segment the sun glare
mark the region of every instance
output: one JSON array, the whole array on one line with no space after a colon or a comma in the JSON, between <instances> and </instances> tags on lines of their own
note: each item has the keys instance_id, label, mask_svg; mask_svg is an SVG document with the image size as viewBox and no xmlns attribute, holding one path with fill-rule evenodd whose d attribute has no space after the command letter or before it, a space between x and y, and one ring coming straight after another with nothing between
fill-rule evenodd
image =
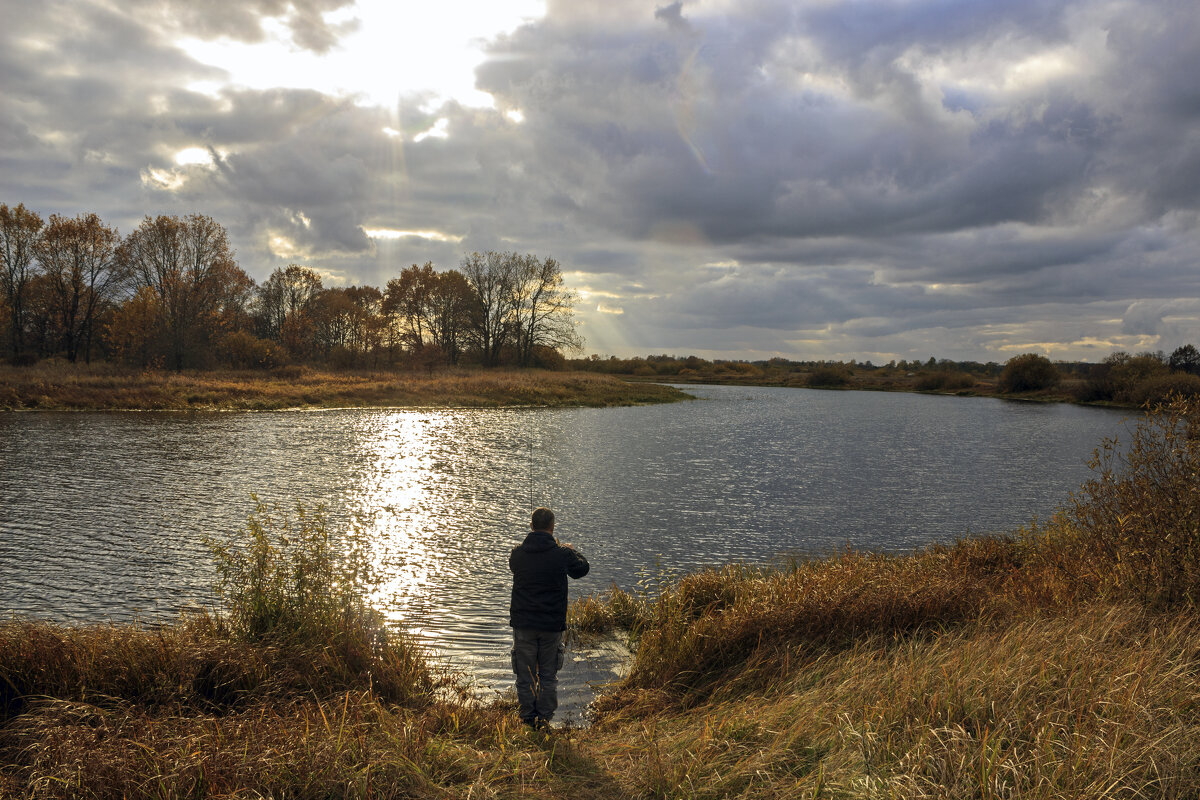
<instances>
[{"instance_id":1,"label":"sun glare","mask_svg":"<svg viewBox=\"0 0 1200 800\"><path fill-rule=\"evenodd\" d=\"M213 164L213 159L209 150L202 147L189 147L177 152L174 157L175 163L181 166L196 165L209 166Z\"/></svg>"},{"instance_id":2,"label":"sun glare","mask_svg":"<svg viewBox=\"0 0 1200 800\"><path fill-rule=\"evenodd\" d=\"M343 25L358 21L330 52L321 55L295 47L284 25L275 20L266 26L267 41L256 43L186 38L176 43L196 60L225 70L229 74L227 84L255 89L284 88L308 88L335 95L356 97L363 104L393 108L402 95L428 95L474 107L493 107L491 95L475 90L474 71L484 58L483 45L489 40L545 14L545 0L506 0L497 3L480 0L448 0L427 4L400 4L384 0L361 0L354 6L326 16L326 21ZM215 86L210 80L191 88L211 94Z\"/></svg>"},{"instance_id":3,"label":"sun glare","mask_svg":"<svg viewBox=\"0 0 1200 800\"><path fill-rule=\"evenodd\" d=\"M451 235L435 230L402 230L383 228L364 228L364 232L369 238L380 240L395 240L403 238L414 237L435 241L457 243L462 241L464 237Z\"/></svg>"}]
</instances>

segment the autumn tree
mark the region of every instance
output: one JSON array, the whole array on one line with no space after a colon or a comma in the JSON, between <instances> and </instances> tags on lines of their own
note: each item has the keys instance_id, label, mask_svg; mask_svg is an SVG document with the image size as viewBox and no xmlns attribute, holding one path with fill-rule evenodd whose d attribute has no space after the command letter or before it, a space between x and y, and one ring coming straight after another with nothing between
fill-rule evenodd
<instances>
[{"instance_id":1,"label":"autumn tree","mask_svg":"<svg viewBox=\"0 0 1200 800\"><path fill-rule=\"evenodd\" d=\"M59 320L57 295L51 278L39 269L28 279L23 295L23 314L24 320L22 324L23 352L22 363L30 359L50 356L61 350L62 338Z\"/></svg>"},{"instance_id":2,"label":"autumn tree","mask_svg":"<svg viewBox=\"0 0 1200 800\"><path fill-rule=\"evenodd\" d=\"M114 355L120 360L142 367L160 365L163 321L162 306L158 295L150 286L143 286L117 308L107 326L106 337Z\"/></svg>"},{"instance_id":3,"label":"autumn tree","mask_svg":"<svg viewBox=\"0 0 1200 800\"><path fill-rule=\"evenodd\" d=\"M472 313L476 307L474 290L463 273L456 270L436 272L430 261L421 266L414 265L402 271L399 277L389 281L383 298L382 312L402 344L413 354L429 346L441 351L442 358L456 364L466 344L466 337L471 329Z\"/></svg>"},{"instance_id":4,"label":"autumn tree","mask_svg":"<svg viewBox=\"0 0 1200 800\"><path fill-rule=\"evenodd\" d=\"M182 369L189 353L189 343L205 338L210 332L202 323L229 318L229 312L247 299L252 282L237 265L224 228L209 217L197 213L186 217L168 216L146 217L136 230L123 241L119 251L120 262L129 272L136 288L150 288L159 300L163 328L172 365L177 371Z\"/></svg>"},{"instance_id":5,"label":"autumn tree","mask_svg":"<svg viewBox=\"0 0 1200 800\"><path fill-rule=\"evenodd\" d=\"M438 279L431 262L427 262L421 268L415 264L403 270L398 277L389 281L384 292L382 312L394 322L399 332L399 338L410 350L424 346L426 333L431 333L431 294Z\"/></svg>"},{"instance_id":6,"label":"autumn tree","mask_svg":"<svg viewBox=\"0 0 1200 800\"><path fill-rule=\"evenodd\" d=\"M359 287L355 286L347 287L344 291L355 307L351 320L349 345L352 352L365 356L372 355L378 360L378 354L382 347L384 335L384 320L381 312L383 299L383 293L376 287L366 285Z\"/></svg>"},{"instance_id":7,"label":"autumn tree","mask_svg":"<svg viewBox=\"0 0 1200 800\"><path fill-rule=\"evenodd\" d=\"M13 362L20 361L24 348L25 304L27 286L35 271L35 247L42 228L42 220L39 215L19 203L14 209L0 203L0 286L3 290L10 321L10 348Z\"/></svg>"},{"instance_id":8,"label":"autumn tree","mask_svg":"<svg viewBox=\"0 0 1200 800\"><path fill-rule=\"evenodd\" d=\"M117 231L103 224L97 214L91 213L71 218L55 215L51 216L36 246L37 258L53 290L55 310L63 347L68 360L74 363L82 345L85 361L90 363L95 318L101 305L109 301L122 282L123 275L114 258L119 239Z\"/></svg>"},{"instance_id":9,"label":"autumn tree","mask_svg":"<svg viewBox=\"0 0 1200 800\"><path fill-rule=\"evenodd\" d=\"M428 295L429 321L431 336L451 363L458 364L470 326L474 295L471 286L463 274L455 269L442 273L437 273Z\"/></svg>"},{"instance_id":10,"label":"autumn tree","mask_svg":"<svg viewBox=\"0 0 1200 800\"><path fill-rule=\"evenodd\" d=\"M327 289L314 299L312 310L317 344L328 360L339 366L350 366L360 363L365 355L377 350L382 341L383 321L380 312L383 296L381 290L370 286L357 287Z\"/></svg>"},{"instance_id":11,"label":"autumn tree","mask_svg":"<svg viewBox=\"0 0 1200 800\"><path fill-rule=\"evenodd\" d=\"M312 356L315 332L311 306L324 289L320 275L310 268L290 263L286 268L277 268L259 288L257 295L257 312L261 334L266 338L280 343L293 358L303 359Z\"/></svg>"}]
</instances>

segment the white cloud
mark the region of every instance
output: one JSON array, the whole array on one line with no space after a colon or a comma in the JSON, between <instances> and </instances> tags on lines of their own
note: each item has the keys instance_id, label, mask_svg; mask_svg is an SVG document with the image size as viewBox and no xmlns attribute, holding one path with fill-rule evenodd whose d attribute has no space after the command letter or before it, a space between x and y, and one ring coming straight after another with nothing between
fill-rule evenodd
<instances>
[{"instance_id":1,"label":"white cloud","mask_svg":"<svg viewBox=\"0 0 1200 800\"><path fill-rule=\"evenodd\" d=\"M284 87L310 88L334 95L355 97L364 103L394 109L401 95L430 94L442 100L451 99L469 106L491 107L491 96L475 90L473 72L484 56L480 42L545 14L544 0L507 0L501 3L478 0L444 0L425 4L399 3L388 0L360 0L355 4L322 15L331 37L328 49L297 48L293 29L284 19L265 18L262 38L240 40L228 37L187 36L177 42L195 60L225 70L230 85L256 89Z\"/></svg>"},{"instance_id":2,"label":"white cloud","mask_svg":"<svg viewBox=\"0 0 1200 800\"><path fill-rule=\"evenodd\" d=\"M457 243L462 241L464 237L448 234L435 230L403 230L384 228L365 228L364 233L372 239L393 240L411 237L439 242L450 242Z\"/></svg>"}]
</instances>

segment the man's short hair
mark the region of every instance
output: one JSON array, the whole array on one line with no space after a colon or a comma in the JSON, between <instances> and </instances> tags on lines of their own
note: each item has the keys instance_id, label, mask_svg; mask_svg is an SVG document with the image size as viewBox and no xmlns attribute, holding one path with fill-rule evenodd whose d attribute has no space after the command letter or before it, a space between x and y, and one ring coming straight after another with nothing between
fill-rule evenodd
<instances>
[{"instance_id":1,"label":"man's short hair","mask_svg":"<svg viewBox=\"0 0 1200 800\"><path fill-rule=\"evenodd\" d=\"M532 515L531 529L537 531L549 531L553 529L555 520L554 512L547 508L542 507L535 510Z\"/></svg>"}]
</instances>

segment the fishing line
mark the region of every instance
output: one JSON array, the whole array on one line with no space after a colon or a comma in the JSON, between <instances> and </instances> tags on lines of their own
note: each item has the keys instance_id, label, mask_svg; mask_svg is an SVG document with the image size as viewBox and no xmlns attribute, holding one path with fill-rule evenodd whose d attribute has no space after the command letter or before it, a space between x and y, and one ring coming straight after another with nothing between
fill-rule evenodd
<instances>
[{"instance_id":1,"label":"fishing line","mask_svg":"<svg viewBox=\"0 0 1200 800\"><path fill-rule=\"evenodd\" d=\"M529 485L530 507L531 512L535 509L534 500L534 427L535 420L534 413L531 409L530 415L529 442Z\"/></svg>"}]
</instances>

